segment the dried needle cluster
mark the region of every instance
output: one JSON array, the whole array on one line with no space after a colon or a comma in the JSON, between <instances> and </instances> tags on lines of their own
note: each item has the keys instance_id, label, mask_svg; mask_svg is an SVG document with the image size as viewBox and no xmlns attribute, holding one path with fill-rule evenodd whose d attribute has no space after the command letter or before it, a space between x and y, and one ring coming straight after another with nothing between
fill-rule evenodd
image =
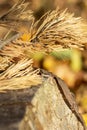
<instances>
[{"instance_id":1,"label":"dried needle cluster","mask_svg":"<svg viewBox=\"0 0 87 130\"><path fill-rule=\"evenodd\" d=\"M23 25L23 28L21 29L25 29L23 31L27 29L25 28L28 28L29 24L31 24L32 21L33 23L33 17L34 19L33 15L33 11L29 10L28 5L29 7L29 3L24 3L25 0L19 0L17 4L16 4L4 15L0 17L0 25L4 27L8 27L12 29L13 30L19 31L19 32L22 30L20 30Z\"/></svg>"},{"instance_id":2,"label":"dried needle cluster","mask_svg":"<svg viewBox=\"0 0 87 130\"><path fill-rule=\"evenodd\" d=\"M8 90L15 90L20 89L27 88L33 85L36 85L41 83L41 79L39 75L38 76L39 71L38 69L34 70L32 67L32 60L24 59L20 60L17 64L12 64L10 67L0 74L0 92L2 92Z\"/></svg>"},{"instance_id":3,"label":"dried needle cluster","mask_svg":"<svg viewBox=\"0 0 87 130\"><path fill-rule=\"evenodd\" d=\"M42 46L44 46L44 48L48 48L50 51L51 49L51 51L56 49L57 51L60 47L63 48L80 48L78 49L84 48L85 44L86 42L87 44L87 26L82 20L79 16L79 18L75 18L73 14L68 13L67 10L61 11L57 8L57 9L51 12L48 12L45 16L44 15L45 19L41 25L36 31L34 35L32 36L32 40L30 41L34 42L38 42L41 43ZM34 25L36 27L39 22L40 22L42 18Z\"/></svg>"},{"instance_id":4,"label":"dried needle cluster","mask_svg":"<svg viewBox=\"0 0 87 130\"><path fill-rule=\"evenodd\" d=\"M53 11L50 11L45 14L41 19L34 23L34 19L32 11L28 9L28 3L24 3L24 0L19 0L19 2L10 9L5 15L1 16L0 21L0 25L6 27L11 27L11 29L21 32L20 27L23 26L28 28L28 24L31 27L28 29L31 36L30 41L26 42L21 40L21 39L20 35L14 39L8 40L5 41L0 43L0 91L10 90L21 89L34 85L40 84L41 83L41 79L38 74L39 70L34 70L32 66L32 61L30 60L31 56L31 54L40 51L48 54L50 52L55 50L59 50L62 48L77 48L81 49L86 47L85 46L87 42L87 31L86 33L87 26L83 21L81 18L75 18L73 14L68 13L67 10L61 11L58 8ZM42 24L39 23L43 22L42 23Z\"/></svg>"}]
</instances>

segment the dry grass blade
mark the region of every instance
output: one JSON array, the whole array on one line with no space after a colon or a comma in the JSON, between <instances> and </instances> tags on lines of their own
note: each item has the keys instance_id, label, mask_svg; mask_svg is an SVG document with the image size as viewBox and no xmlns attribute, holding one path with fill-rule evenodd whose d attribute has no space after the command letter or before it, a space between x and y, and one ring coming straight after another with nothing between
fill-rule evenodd
<instances>
[{"instance_id":1,"label":"dry grass blade","mask_svg":"<svg viewBox=\"0 0 87 130\"><path fill-rule=\"evenodd\" d=\"M25 47L23 48L22 44L21 46L13 43L10 43L10 44L6 46L1 50L0 51L0 71L2 71L6 69L6 67L8 67L13 63L17 63L17 62L25 57L28 57L26 56L25 56L24 52L25 48L28 49Z\"/></svg>"},{"instance_id":2,"label":"dry grass blade","mask_svg":"<svg viewBox=\"0 0 87 130\"><path fill-rule=\"evenodd\" d=\"M19 60L25 57L26 58L32 58L33 55L38 52L44 53L47 54L45 53L46 51L42 45L40 44L33 44L29 42L25 42L20 40L19 38L18 40L16 40L5 46L4 47L4 48L0 50L0 55L5 58L6 57L8 57L8 59L11 59L9 60L14 62L14 60L19 59Z\"/></svg>"},{"instance_id":3,"label":"dry grass blade","mask_svg":"<svg viewBox=\"0 0 87 130\"><path fill-rule=\"evenodd\" d=\"M33 44L29 42L25 43L24 41L18 40L14 40L16 41L12 42L9 44L3 47L4 48L0 50L0 71L3 71L13 63L17 63L18 62L24 58L29 58L29 59L33 57L33 55L37 53L38 52L45 53L45 51L42 45L41 47L41 44L34 44L33 46Z\"/></svg>"},{"instance_id":4,"label":"dry grass blade","mask_svg":"<svg viewBox=\"0 0 87 130\"><path fill-rule=\"evenodd\" d=\"M14 44L10 43L9 45L4 47L5 48L0 51L0 55L5 56L12 58L15 57L19 57L20 55L20 60L22 56L23 58L24 54L25 47L27 51L27 49L25 46L24 49L22 45L18 45L13 43Z\"/></svg>"},{"instance_id":5,"label":"dry grass blade","mask_svg":"<svg viewBox=\"0 0 87 130\"><path fill-rule=\"evenodd\" d=\"M24 3L25 0L19 0L18 3L13 6L7 13L2 16L1 15L0 22L0 26L7 27L9 27L14 30L19 31L20 31L20 29L23 25L25 29L26 28L30 25L31 25L31 24L33 21L34 20L33 13L30 9L29 11L29 3Z\"/></svg>"},{"instance_id":6,"label":"dry grass blade","mask_svg":"<svg viewBox=\"0 0 87 130\"><path fill-rule=\"evenodd\" d=\"M9 58L8 57L4 57L0 56L0 72L4 71L8 66L8 62L10 65Z\"/></svg>"},{"instance_id":7,"label":"dry grass blade","mask_svg":"<svg viewBox=\"0 0 87 130\"><path fill-rule=\"evenodd\" d=\"M38 42L42 44L45 48L49 48L50 50L54 50L61 46L63 48L71 48L75 47L80 48L78 49L84 48L85 44L86 42L87 44L87 30L86 32L87 26L80 17L76 18L75 18L73 14L68 13L67 10L63 11L64 12L60 11L57 7L57 9L51 12L49 12L47 13L47 17L45 18L43 22L38 29L37 29L35 34L33 35L32 36L31 42ZM37 24L35 24L35 27L37 27ZM41 19L42 21L42 18ZM39 21L40 23L40 20Z\"/></svg>"},{"instance_id":8,"label":"dry grass blade","mask_svg":"<svg viewBox=\"0 0 87 130\"><path fill-rule=\"evenodd\" d=\"M41 79L38 73L39 73L39 70L38 69L34 70L32 67L32 60L24 59L22 60L21 60L16 64L11 65L9 68L2 73L0 75L0 92L8 90L14 90L27 88L33 85L37 85L41 83Z\"/></svg>"}]
</instances>

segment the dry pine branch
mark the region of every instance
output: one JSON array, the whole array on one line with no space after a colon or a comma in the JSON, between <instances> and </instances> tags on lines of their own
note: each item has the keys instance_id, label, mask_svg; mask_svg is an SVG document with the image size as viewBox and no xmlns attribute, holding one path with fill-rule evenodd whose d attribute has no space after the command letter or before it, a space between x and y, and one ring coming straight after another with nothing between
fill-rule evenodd
<instances>
[{"instance_id":1,"label":"dry pine branch","mask_svg":"<svg viewBox=\"0 0 87 130\"><path fill-rule=\"evenodd\" d=\"M33 24L32 25L32 29L30 33L31 37L29 42L27 42L21 41L20 35L18 36L20 37L15 40L11 41L9 39L9 45L6 46L3 42L1 42L0 55L0 72L1 70L0 79L0 91L16 89L20 89L25 88L29 86L34 85L41 83L41 81L39 77L38 78L37 70L33 71L30 66L31 62L26 59L31 59L31 54L39 51L43 52L48 53L54 50L60 50L60 48L71 48L75 47L80 49L85 48L85 44L87 43L87 34L86 30L87 26L83 21L81 18L75 18L73 14L68 13L67 10L63 11L61 11L57 8L56 10L47 12L41 19ZM13 30L17 28L18 31L22 24L23 25L25 26L25 22L26 22L30 21L33 17L32 16L32 11L31 11L26 7L29 5L22 0L20 0L10 11L0 18L0 25L3 26L9 27L10 25ZM40 21L43 21L41 25L38 28L38 24L42 22ZM21 69L22 65L24 68Z\"/></svg>"}]
</instances>

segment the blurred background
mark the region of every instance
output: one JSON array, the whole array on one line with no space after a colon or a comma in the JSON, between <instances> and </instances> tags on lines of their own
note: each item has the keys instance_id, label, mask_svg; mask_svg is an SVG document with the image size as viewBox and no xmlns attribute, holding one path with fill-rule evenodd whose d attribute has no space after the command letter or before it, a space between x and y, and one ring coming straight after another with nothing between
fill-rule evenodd
<instances>
[{"instance_id":1,"label":"blurred background","mask_svg":"<svg viewBox=\"0 0 87 130\"><path fill-rule=\"evenodd\" d=\"M76 97L77 102L79 106L79 110L82 114L87 126L87 50L81 51L83 52L76 50L66 50L64 51L54 52L47 56L44 55L40 53L38 53L33 56L34 60L34 66L37 67L43 68L53 73L65 81L71 90L72 91L73 91ZM86 22L87 20L87 0L24 0L27 2L29 1L30 3L30 7L33 11L34 9L34 15L37 21L43 14L49 10L52 10L58 7L63 10L63 9L67 8L69 12L71 12L75 14L75 16L80 16L85 19ZM7 12L18 0L0 0L0 16L1 16ZM4 39L3 38L8 30L5 28L0 27L0 39Z\"/></svg>"}]
</instances>

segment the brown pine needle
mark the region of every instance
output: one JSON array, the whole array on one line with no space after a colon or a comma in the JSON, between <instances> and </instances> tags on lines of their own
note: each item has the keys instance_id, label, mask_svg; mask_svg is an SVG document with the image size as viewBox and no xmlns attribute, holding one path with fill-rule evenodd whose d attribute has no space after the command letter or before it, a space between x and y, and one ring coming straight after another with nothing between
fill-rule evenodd
<instances>
[{"instance_id":1,"label":"brown pine needle","mask_svg":"<svg viewBox=\"0 0 87 130\"><path fill-rule=\"evenodd\" d=\"M8 62L10 65L10 62L8 57L4 57L0 56L0 72L4 71L8 66Z\"/></svg>"},{"instance_id":2,"label":"brown pine needle","mask_svg":"<svg viewBox=\"0 0 87 130\"><path fill-rule=\"evenodd\" d=\"M12 30L19 31L19 33L21 29L22 32L27 31L27 29L30 29L28 28L30 24L31 25L34 20L33 13L33 11L29 10L29 6L28 8L29 4L29 1L28 3L24 3L25 0L19 0L18 3L13 6L7 13L0 17L0 25L4 27L11 28Z\"/></svg>"},{"instance_id":3,"label":"brown pine needle","mask_svg":"<svg viewBox=\"0 0 87 130\"><path fill-rule=\"evenodd\" d=\"M2 73L0 75L0 92L8 90L14 90L27 88L32 86L33 85L37 85L41 83L41 79L38 73L39 73L39 69L34 70L32 67L32 60L24 59L22 60L20 60L17 64L13 64L6 70Z\"/></svg>"},{"instance_id":4,"label":"brown pine needle","mask_svg":"<svg viewBox=\"0 0 87 130\"><path fill-rule=\"evenodd\" d=\"M48 53L55 50L59 50L62 48L75 48L84 49L85 47L85 43L87 43L87 30L86 32L87 26L80 17L76 18L75 16L74 18L74 14L71 14L67 12L67 9L63 11L60 11L58 7L56 10L47 12L44 16L33 25L33 20L32 22L32 26L31 37L30 41L31 43L30 48L34 48L32 50L32 52L35 51L34 53L39 50L41 50L47 53ZM9 17L12 18L12 14L14 16L12 20L11 19L12 28L15 29L15 25L14 27L13 25L17 18L18 18L17 23L21 26L23 26L19 23L22 22L23 24L29 26L22 21L27 20L27 11L28 12L32 12L28 9L26 12L26 7L27 7L26 3L23 3L23 0L22 0L11 9L8 13L1 17L2 22L4 25L9 26L9 21ZM3 18L3 17L7 19L8 19L4 24ZM29 13L28 16L30 17L32 16L31 14L33 13ZM38 24L40 23L42 22L42 23L38 28ZM15 14L15 9L17 12L16 16ZM42 19L44 19L43 23L42 20ZM20 28L18 25L18 29ZM38 43L37 44L37 45L34 44ZM21 7L23 6L24 8ZM22 4L19 4L20 3Z\"/></svg>"},{"instance_id":5,"label":"brown pine needle","mask_svg":"<svg viewBox=\"0 0 87 130\"><path fill-rule=\"evenodd\" d=\"M80 49L84 48L85 44L86 42L87 44L87 30L86 32L87 26L80 17L76 18L75 19L74 14L71 14L66 11L68 10L64 10L63 12L58 9L60 8L57 8L57 9L51 12L49 12L47 13L43 22L38 29L36 29L35 35L34 33L32 36L31 42L35 43L34 44L38 42L39 43L47 49L47 48L51 51L56 49L60 49L60 47L65 48L72 48L76 47ZM37 21L37 23L35 23L34 27L37 28L37 25L38 25L40 21L41 23L42 17L41 20Z\"/></svg>"},{"instance_id":6,"label":"brown pine needle","mask_svg":"<svg viewBox=\"0 0 87 130\"><path fill-rule=\"evenodd\" d=\"M64 12L61 11L57 8L56 10L47 12L42 18L33 25L33 20L32 20L32 24L31 37L29 42L21 41L21 39L19 38L12 41L9 40L9 44L7 46L4 40L4 47L3 45L3 41L0 48L0 72L1 70L0 79L0 92L8 90L14 90L27 88L32 86L33 85L37 85L41 83L42 82L39 74L39 70L38 69L34 70L32 66L32 60L28 59L31 58L31 54L34 54L39 51L39 52L43 52L48 53L55 50L60 50L60 48L77 48L82 49L84 48L86 43L87 43L87 26L79 16L79 18L75 18L73 14L68 13L67 10L63 11ZM26 25L28 28L28 24L25 24L25 22L29 23L30 20L33 19L32 13L33 12L26 8L29 5L22 0L18 0L20 1L14 6L13 6L11 10L6 13L8 14L3 15L0 19L0 25L10 27L14 30L15 29L20 30L20 27ZM44 20L40 26L38 28L38 24L43 20L44 18Z\"/></svg>"}]
</instances>

